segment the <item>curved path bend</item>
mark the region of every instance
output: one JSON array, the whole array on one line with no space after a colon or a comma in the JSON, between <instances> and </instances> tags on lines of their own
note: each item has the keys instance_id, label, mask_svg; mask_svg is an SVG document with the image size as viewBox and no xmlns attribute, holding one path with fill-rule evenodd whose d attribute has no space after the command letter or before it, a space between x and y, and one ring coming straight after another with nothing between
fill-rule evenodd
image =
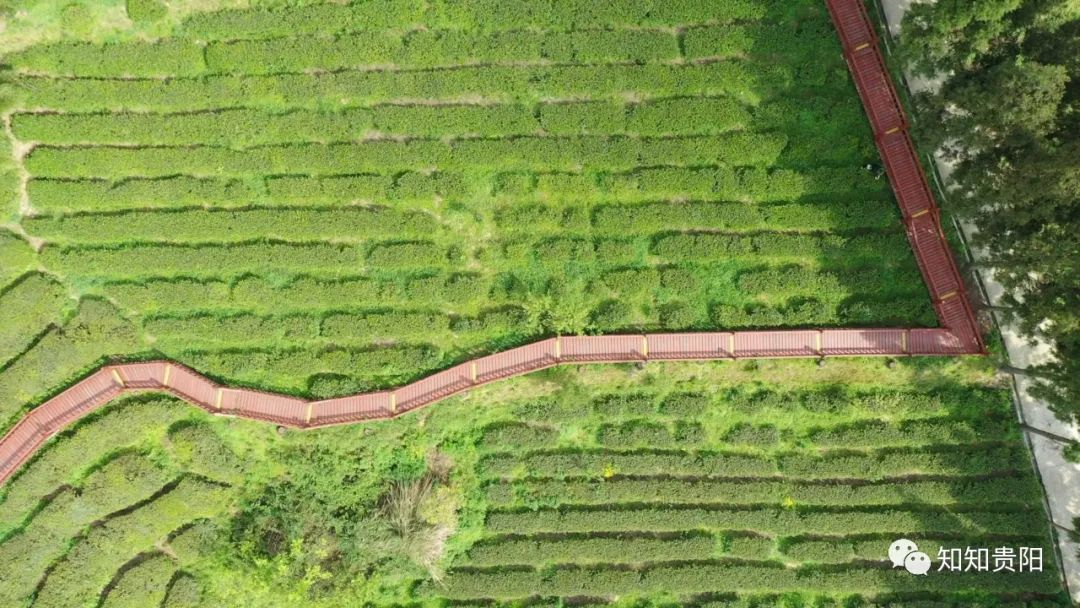
<instances>
[{"instance_id":1,"label":"curved path bend","mask_svg":"<svg viewBox=\"0 0 1080 608\"><path fill-rule=\"evenodd\" d=\"M561 364L633 362L684 360L726 360L786 357L965 355L986 352L965 288L943 232L935 200L908 133L908 122L881 54L875 30L862 0L826 0L903 216L907 234L935 307L940 329L828 329L565 337L552 338L469 361L396 389L312 402L289 396L220 385L194 371L168 360L105 366L28 413L0 441L0 484L4 483L53 435L122 394L139 391L165 391L211 413L258 420L296 428L311 428L395 417L483 384Z\"/></svg>"}]
</instances>

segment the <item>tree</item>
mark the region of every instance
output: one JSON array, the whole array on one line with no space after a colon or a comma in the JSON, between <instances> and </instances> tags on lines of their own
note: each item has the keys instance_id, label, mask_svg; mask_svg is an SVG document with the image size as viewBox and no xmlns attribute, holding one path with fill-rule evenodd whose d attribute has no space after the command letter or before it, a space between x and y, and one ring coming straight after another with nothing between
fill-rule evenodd
<instances>
[{"instance_id":1,"label":"tree","mask_svg":"<svg viewBox=\"0 0 1080 608\"><path fill-rule=\"evenodd\" d=\"M950 209L976 226L975 245L986 251L984 262L1007 290L1007 312L1025 334L1044 338L1053 345L1056 361L1030 370L1037 383L1036 394L1048 400L1061 418L1080 422L1080 139L1080 8L1066 0L943 0L914 6L903 23L903 57L908 68L925 75L945 75L938 90L916 96L920 140L942 151L956 166Z\"/></svg>"}]
</instances>

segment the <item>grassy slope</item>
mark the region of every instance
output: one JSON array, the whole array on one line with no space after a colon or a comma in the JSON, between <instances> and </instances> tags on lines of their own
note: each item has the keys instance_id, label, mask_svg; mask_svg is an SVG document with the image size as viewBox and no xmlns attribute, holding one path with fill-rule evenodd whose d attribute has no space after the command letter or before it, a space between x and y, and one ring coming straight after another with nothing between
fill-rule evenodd
<instances>
[{"instance_id":1,"label":"grassy slope","mask_svg":"<svg viewBox=\"0 0 1080 608\"><path fill-rule=\"evenodd\" d=\"M589 595L639 596L653 602L697 591L767 593L778 580L807 596L900 595L925 589L944 606L953 592L997 594L1029 590L1048 598L1057 592L1055 577L939 576L917 581L866 564L880 559L894 535L914 536L922 546L1045 546L1048 569L1052 565L1037 485L1013 421L1006 391L985 388L991 379L983 368L958 361L909 361L888 370L879 362L836 360L821 368L799 362L677 364L553 370L482 389L397 421L278 436L269 425L209 418L195 409L150 396L110 409L49 449L14 483L1 505L30 514L27 497L44 494L61 482L95 489L83 498L105 503L112 490L96 473L118 448L148 454L161 479L194 474L231 483L232 511L170 536L167 568L181 568L203 589L205 605L318 606L406 602L435 605L435 597L519 597L521 590L557 596L573 584ZM451 532L436 570L445 571L443 586L413 585L428 575L409 559L439 545L440 535L419 535L408 545L388 530L377 508L391 481L417 478L435 452L451 471L420 509L422 520ZM68 555L60 572L69 571L75 560L94 560L94 581L61 578L46 585L54 599L90 592L128 559L83 548ZM809 567L810 562L840 563L826 576L790 583L789 572L773 572L761 583L761 568ZM622 579L604 562L647 562L651 584ZM671 584L672 566L687 560L711 578ZM80 468L63 464L91 437L100 438ZM58 503L17 524L31 532L39 518L56 517L66 508ZM92 432L111 424L148 429L144 437ZM880 478L870 485L820 484L814 478ZM0 552L20 554L24 535L6 533ZM574 583L575 561L592 570L587 580ZM681 511L649 516L647 510L670 508L673 502ZM170 522L188 521L199 514L182 510ZM584 535L573 530L623 530L614 534ZM534 580L533 567L545 567L552 576ZM60 554L46 546L36 552L54 561ZM681 443L656 450L674 432ZM679 445L691 446L690 458L679 458ZM561 505L567 515L555 521L552 509ZM706 523L682 527L690 515ZM102 532L87 537L100 545Z\"/></svg>"},{"instance_id":2,"label":"grassy slope","mask_svg":"<svg viewBox=\"0 0 1080 608\"><path fill-rule=\"evenodd\" d=\"M821 325L930 324L934 321L886 184L862 169L876 154L823 8L812 2L786 6L762 1L731 5L741 25L692 27L681 40L662 27L638 36L547 33L501 39L497 31L522 25L451 3L413 14L414 4L388 4L386 44L369 48L370 34L233 44L219 38L281 26L282 20L253 25L240 14L226 28L210 20L188 26L192 38L211 41L205 58L182 36L170 47L111 46L99 57L80 47L37 47L11 57L16 70L94 75L180 73L210 75L174 81L25 79L21 104L75 111L128 108L173 112L199 107L245 106L222 114L14 115L16 138L47 143L28 156L30 204L41 215L22 219L23 229L46 242L40 260L77 292L109 297L141 331L141 338L96 354L145 353L149 347L226 380L304 394L329 395L398 383L467 357L559 332L698 329ZM274 75L281 70L388 62L414 66L475 59L511 57L526 64L404 73L345 70L327 75ZM33 383L17 369L0 371L1 398L10 412L83 369L83 361ZM418 33L405 51L395 46L401 22L424 21L463 29L442 39ZM699 11L729 9L686 5L655 13L649 25L705 21ZM385 105L402 99L457 100L445 107ZM585 4L571 3L552 14L523 17L556 22ZM578 18L600 24L626 18L613 8L610 14ZM139 145L134 148L74 146L78 142ZM349 206L357 202L388 207L380 214ZM447 147L445 137L484 135ZM571 67L535 64L542 55ZM546 103L593 97L599 103ZM630 57L643 65L604 65ZM80 176L124 181L69 181ZM209 144L191 149L147 146Z\"/></svg>"}]
</instances>

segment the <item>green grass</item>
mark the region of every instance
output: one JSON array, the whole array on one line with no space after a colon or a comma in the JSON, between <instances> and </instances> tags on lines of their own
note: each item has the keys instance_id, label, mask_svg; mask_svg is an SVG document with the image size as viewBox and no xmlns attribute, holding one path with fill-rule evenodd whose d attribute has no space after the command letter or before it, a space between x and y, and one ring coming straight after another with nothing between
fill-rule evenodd
<instances>
[{"instance_id":1,"label":"green grass","mask_svg":"<svg viewBox=\"0 0 1080 608\"><path fill-rule=\"evenodd\" d=\"M18 360L0 371L0 396L14 413L106 356L168 356L224 381L308 396L326 396L396 385L468 358L557 334L823 326L931 326L936 323L887 183L863 167L877 162L873 141L823 5L752 0L708 4L620 2L602 8L583 0L490 14L476 3L388 1L200 14L181 24L179 8L107 37L109 44L70 40L31 45L9 56L14 86L10 144L34 144L21 160L29 209L18 222L40 252L32 261L57 277L74 296L103 298L118 307L103 317L123 319L125 337L80 352L48 378L30 379ZM48 334L22 357L53 359L62 342ZM149 43L139 33L164 35Z\"/></svg>"},{"instance_id":2,"label":"green grass","mask_svg":"<svg viewBox=\"0 0 1080 608\"><path fill-rule=\"evenodd\" d=\"M13 565L1 588L6 605L23 606L40 583L36 605L136 605L145 598L168 598L166 605L235 605L243 599L256 606L410 605L433 608L448 600L513 605L535 595L552 605L561 597L588 597L613 606L714 606L717 601L775 604L774 593L786 593L791 605L899 605L916 599L940 607L975 602L1013 606L1064 606L1037 482L1004 389L994 387L978 362L928 360L887 368L879 361L845 360L820 368L797 361L773 361L756 371L731 363L562 368L491 385L400 419L367 425L278 434L271 425L213 417L170 398L150 395L124 399L52 442L11 485L0 508L23 513L0 542L0 554ZM1043 547L1046 572L1018 575L941 574L918 579L887 567L886 548L897 537L911 538L934 557L938 546ZM419 496L409 537L397 533L384 508L391 487L431 475L431 488ZM647 421L649 428L694 428L695 442L684 446L606 445L612 429L637 428Z\"/></svg>"}]
</instances>

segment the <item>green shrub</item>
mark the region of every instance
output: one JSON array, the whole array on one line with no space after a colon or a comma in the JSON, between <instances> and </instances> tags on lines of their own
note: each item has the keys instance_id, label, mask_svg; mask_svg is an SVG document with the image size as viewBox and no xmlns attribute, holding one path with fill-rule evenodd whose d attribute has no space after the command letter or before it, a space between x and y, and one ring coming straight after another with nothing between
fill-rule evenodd
<instances>
[{"instance_id":1,"label":"green shrub","mask_svg":"<svg viewBox=\"0 0 1080 608\"><path fill-rule=\"evenodd\" d=\"M166 598L162 604L162 608L196 608L202 605L202 590L197 581L191 576L185 573L181 573L180 576L176 577L169 589Z\"/></svg>"},{"instance_id":2,"label":"green shrub","mask_svg":"<svg viewBox=\"0 0 1080 608\"><path fill-rule=\"evenodd\" d=\"M59 323L69 302L66 291L60 284L45 275L34 273L25 276L15 283L0 289L0 309L5 311L4 323L0 325L0 366L27 348L50 324Z\"/></svg>"},{"instance_id":3,"label":"green shrub","mask_svg":"<svg viewBox=\"0 0 1080 608\"><path fill-rule=\"evenodd\" d=\"M727 534L724 539L723 548L724 554L744 559L753 559L758 560L770 558L773 551L774 543L771 537L748 534Z\"/></svg>"},{"instance_id":4,"label":"green shrub","mask_svg":"<svg viewBox=\"0 0 1080 608\"><path fill-rule=\"evenodd\" d=\"M419 241L415 242L408 242L388 243L376 245L368 254L367 259L368 264L375 268L393 268L413 266L438 266L447 263L446 252L431 242Z\"/></svg>"},{"instance_id":5,"label":"green shrub","mask_svg":"<svg viewBox=\"0 0 1080 608\"><path fill-rule=\"evenodd\" d=\"M165 343L190 344L218 343L232 345L251 343L263 343L302 342L314 340L318 336L319 318L305 315L286 315L263 317L251 314L242 313L225 315L215 314L199 314L182 317L149 317L144 320L144 329Z\"/></svg>"},{"instance_id":6,"label":"green shrub","mask_svg":"<svg viewBox=\"0 0 1080 608\"><path fill-rule=\"evenodd\" d=\"M779 442L781 438L780 433L775 426L767 425L756 426L744 423L735 426L730 429L724 437L724 442L740 445L744 445L761 448L767 448L776 446Z\"/></svg>"},{"instance_id":7,"label":"green shrub","mask_svg":"<svg viewBox=\"0 0 1080 608\"><path fill-rule=\"evenodd\" d=\"M517 423L502 423L485 426L479 446L486 449L502 451L524 449L531 449L549 447L557 441L559 434L557 430L551 428Z\"/></svg>"},{"instance_id":8,"label":"green shrub","mask_svg":"<svg viewBox=\"0 0 1080 608\"><path fill-rule=\"evenodd\" d=\"M187 470L211 479L231 484L239 484L243 482L245 469L243 462L212 428L205 424L186 424L170 431L168 438L173 455Z\"/></svg>"},{"instance_id":9,"label":"green shrub","mask_svg":"<svg viewBox=\"0 0 1080 608\"><path fill-rule=\"evenodd\" d=\"M164 40L155 42L120 42L104 44L95 44L80 42L58 42L50 44L33 46L25 50L7 56L7 60L17 69L67 76L95 77L118 76L156 77L169 76L191 76L203 72L203 53L201 47L191 42L179 40Z\"/></svg>"},{"instance_id":10,"label":"green shrub","mask_svg":"<svg viewBox=\"0 0 1080 608\"><path fill-rule=\"evenodd\" d=\"M248 182L233 179L197 178L180 176L155 179L130 179L117 182L102 180L69 180L31 179L28 183L28 194L37 210L47 212L92 211L106 211L119 209L176 207L211 204L218 206L235 206L248 205L262 193Z\"/></svg>"},{"instance_id":11,"label":"green shrub","mask_svg":"<svg viewBox=\"0 0 1080 608\"><path fill-rule=\"evenodd\" d=\"M480 469L484 477L502 477L524 472L533 477L556 477L573 476L596 477L609 473L623 475L725 476L751 476L772 475L777 472L775 463L770 459L748 455L701 451L655 451L624 452L608 450L565 452L537 452L509 455L489 455L480 460Z\"/></svg>"},{"instance_id":12,"label":"green shrub","mask_svg":"<svg viewBox=\"0 0 1080 608\"><path fill-rule=\"evenodd\" d=\"M404 337L423 337L448 331L449 321L443 314L396 310L392 311L354 313L336 313L326 316L322 321L320 335L336 342L363 340L371 341Z\"/></svg>"},{"instance_id":13,"label":"green shrub","mask_svg":"<svg viewBox=\"0 0 1080 608\"><path fill-rule=\"evenodd\" d=\"M158 606L164 600L170 581L177 569L172 559L161 553L156 553L146 557L139 555L139 561L121 573L105 596L101 608L144 608L148 606Z\"/></svg>"},{"instance_id":14,"label":"green shrub","mask_svg":"<svg viewBox=\"0 0 1080 608\"><path fill-rule=\"evenodd\" d=\"M222 529L210 519L203 519L198 521L184 528L169 538L168 545L183 567L191 566L210 556L221 547Z\"/></svg>"},{"instance_id":15,"label":"green shrub","mask_svg":"<svg viewBox=\"0 0 1080 608\"><path fill-rule=\"evenodd\" d=\"M647 393L621 392L613 394L598 396L592 402L593 411L602 417L623 418L643 417L652 415L656 412L655 395Z\"/></svg>"}]
</instances>

